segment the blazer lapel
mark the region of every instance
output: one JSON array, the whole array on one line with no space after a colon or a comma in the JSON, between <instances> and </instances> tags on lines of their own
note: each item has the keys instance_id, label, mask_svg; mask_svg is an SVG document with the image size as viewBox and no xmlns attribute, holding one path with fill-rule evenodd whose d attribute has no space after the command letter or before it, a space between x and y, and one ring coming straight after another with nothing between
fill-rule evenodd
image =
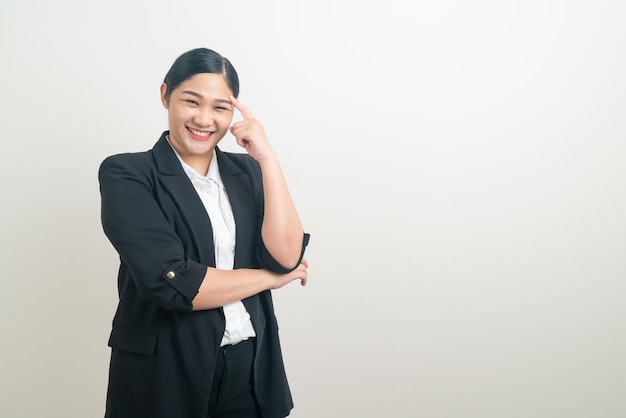
<instances>
[{"instance_id":1,"label":"blazer lapel","mask_svg":"<svg viewBox=\"0 0 626 418\"><path fill-rule=\"evenodd\" d=\"M208 266L215 266L215 254L212 227L207 213L201 200L179 162L178 158L165 138L169 131L165 131L152 150L157 168L160 181L170 194L180 210L183 217L187 224L194 246L198 252L196 256L199 262Z\"/></svg>"},{"instance_id":2,"label":"blazer lapel","mask_svg":"<svg viewBox=\"0 0 626 418\"><path fill-rule=\"evenodd\" d=\"M249 260L256 258L255 254L251 254L251 251L255 251L258 231L255 229L257 213L253 192L248 174L242 171L222 152L217 147L216 152L220 169L220 174L224 183L234 215L236 227L236 248L234 264L234 268L249 267Z\"/></svg>"}]
</instances>

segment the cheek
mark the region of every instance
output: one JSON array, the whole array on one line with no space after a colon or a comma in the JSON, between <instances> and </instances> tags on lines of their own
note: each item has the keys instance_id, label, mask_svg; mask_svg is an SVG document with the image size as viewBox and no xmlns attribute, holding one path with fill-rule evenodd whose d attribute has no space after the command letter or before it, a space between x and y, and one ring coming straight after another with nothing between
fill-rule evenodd
<instances>
[{"instance_id":1,"label":"cheek","mask_svg":"<svg viewBox=\"0 0 626 418\"><path fill-rule=\"evenodd\" d=\"M179 109L170 109L169 116L170 123L171 122L177 123L179 124L183 124L193 116L189 114L189 112L184 109L177 108Z\"/></svg>"},{"instance_id":2,"label":"cheek","mask_svg":"<svg viewBox=\"0 0 626 418\"><path fill-rule=\"evenodd\" d=\"M224 114L220 119L220 123L222 127L229 128L232 123L233 117L233 115L231 114Z\"/></svg>"}]
</instances>

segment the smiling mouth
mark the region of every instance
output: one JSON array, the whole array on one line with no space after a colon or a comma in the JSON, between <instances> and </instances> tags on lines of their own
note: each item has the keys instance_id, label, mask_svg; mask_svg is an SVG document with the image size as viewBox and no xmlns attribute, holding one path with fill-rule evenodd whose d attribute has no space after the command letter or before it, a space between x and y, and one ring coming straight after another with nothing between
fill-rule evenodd
<instances>
[{"instance_id":1,"label":"smiling mouth","mask_svg":"<svg viewBox=\"0 0 626 418\"><path fill-rule=\"evenodd\" d=\"M203 131L187 127L187 128L190 132L196 136L199 136L204 138L208 138L212 133L211 131Z\"/></svg>"}]
</instances>

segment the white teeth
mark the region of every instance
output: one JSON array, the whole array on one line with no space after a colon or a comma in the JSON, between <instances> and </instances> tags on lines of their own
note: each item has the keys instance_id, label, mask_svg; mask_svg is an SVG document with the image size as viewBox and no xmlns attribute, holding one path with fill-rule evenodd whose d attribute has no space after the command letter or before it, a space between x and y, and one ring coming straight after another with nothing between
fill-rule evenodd
<instances>
[{"instance_id":1,"label":"white teeth","mask_svg":"<svg viewBox=\"0 0 626 418\"><path fill-rule=\"evenodd\" d=\"M201 131L190 128L189 129L193 134L204 137L208 137L209 136L211 132L209 132Z\"/></svg>"}]
</instances>

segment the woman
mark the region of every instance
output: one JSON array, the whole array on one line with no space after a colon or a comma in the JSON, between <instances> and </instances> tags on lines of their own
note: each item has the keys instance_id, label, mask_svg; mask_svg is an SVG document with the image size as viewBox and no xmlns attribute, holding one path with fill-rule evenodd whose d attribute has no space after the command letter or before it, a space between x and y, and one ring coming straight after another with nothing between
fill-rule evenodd
<instances>
[{"instance_id":1,"label":"woman","mask_svg":"<svg viewBox=\"0 0 626 418\"><path fill-rule=\"evenodd\" d=\"M103 230L120 256L118 283L119 301L108 345L112 348L106 409L108 418L286 417L293 406L283 364L275 315L270 292L298 279L303 286L307 281L307 263L303 256L308 240L291 198L278 161L259 120L237 99L239 92L238 76L230 61L210 49L200 48L183 53L172 65L161 87L161 100L168 113L169 127L150 151L110 156L102 164L99 171ZM229 130L246 153L221 152L217 145ZM235 109L244 117L231 126Z\"/></svg>"}]
</instances>

